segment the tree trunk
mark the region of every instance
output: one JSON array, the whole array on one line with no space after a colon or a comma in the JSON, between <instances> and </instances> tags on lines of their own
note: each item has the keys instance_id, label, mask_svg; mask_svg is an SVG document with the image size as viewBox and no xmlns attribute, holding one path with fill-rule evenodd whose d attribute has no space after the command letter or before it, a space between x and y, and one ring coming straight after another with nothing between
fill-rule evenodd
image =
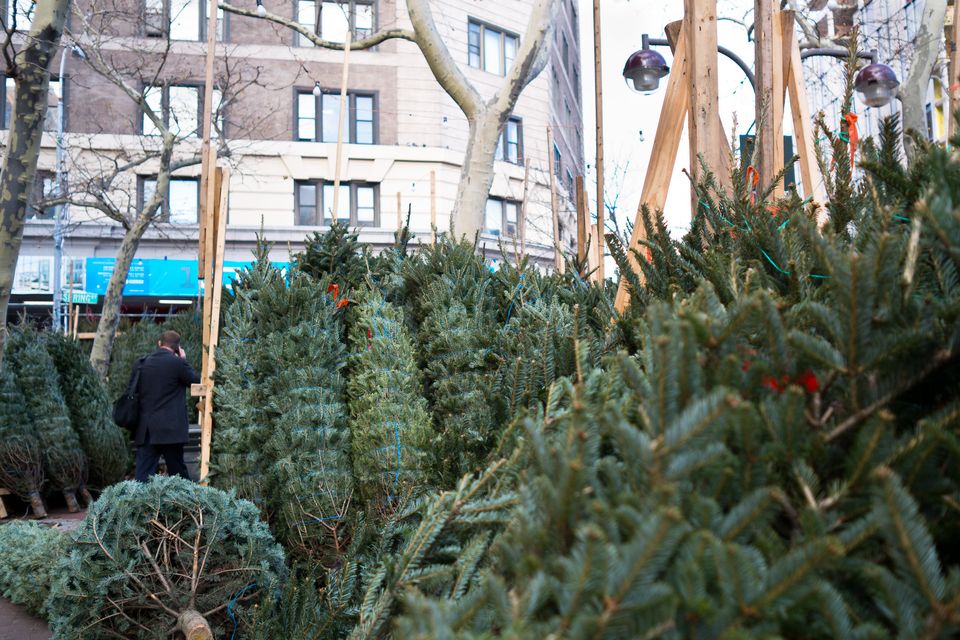
<instances>
[{"instance_id":1,"label":"tree trunk","mask_svg":"<svg viewBox=\"0 0 960 640\"><path fill-rule=\"evenodd\" d=\"M187 640L213 640L212 630L209 624L203 616L195 610L190 609L182 612L179 616L177 622L177 627L184 635Z\"/></svg>"},{"instance_id":2,"label":"tree trunk","mask_svg":"<svg viewBox=\"0 0 960 640\"><path fill-rule=\"evenodd\" d=\"M943 27L945 19L947 4L946 0L926 0L922 18L919 23L919 29L914 39L915 49L909 69L909 74L899 89L898 96L902 106L902 121L904 132L914 130L925 138L927 133L926 108L927 91L933 68L938 58L941 43L943 39ZM909 158L912 158L914 147L909 137L905 137L905 148Z\"/></svg>"},{"instance_id":3,"label":"tree trunk","mask_svg":"<svg viewBox=\"0 0 960 640\"><path fill-rule=\"evenodd\" d=\"M141 214L127 231L117 252L114 266L104 298L101 317L98 324L90 357L91 363L101 380L106 380L113 346L120 319L122 294L132 262L142 237L150 223L151 216Z\"/></svg>"},{"instance_id":4,"label":"tree trunk","mask_svg":"<svg viewBox=\"0 0 960 640\"><path fill-rule=\"evenodd\" d=\"M509 115L508 111L500 112L488 106L478 113L478 117L469 123L469 137L453 209L450 215L451 227L457 222L459 228L453 229L456 235L465 235L472 239L476 233L484 228L486 203L493 179L494 157L500 136L501 128Z\"/></svg>"},{"instance_id":5,"label":"tree trunk","mask_svg":"<svg viewBox=\"0 0 960 640\"><path fill-rule=\"evenodd\" d=\"M35 15L25 46L16 56L16 95L7 145L0 177L0 321L0 360L6 338L6 317L22 240L28 200L35 176L47 103L49 76L48 67L54 55L62 34L70 6L69 0L42 0L36 4Z\"/></svg>"}]
</instances>

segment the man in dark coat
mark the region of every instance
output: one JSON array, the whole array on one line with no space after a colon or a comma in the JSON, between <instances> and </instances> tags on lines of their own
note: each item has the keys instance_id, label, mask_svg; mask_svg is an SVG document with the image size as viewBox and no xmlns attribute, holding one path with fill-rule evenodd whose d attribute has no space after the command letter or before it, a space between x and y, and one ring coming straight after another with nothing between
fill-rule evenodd
<instances>
[{"instance_id":1,"label":"man in dark coat","mask_svg":"<svg viewBox=\"0 0 960 640\"><path fill-rule=\"evenodd\" d=\"M174 331L165 331L158 342L158 349L142 360L139 387L140 416L134 442L137 447L135 480L143 482L156 473L160 456L164 458L170 476L177 475L190 479L184 460L184 446L188 441L189 426L184 393L191 384L200 382L200 376L185 359L185 353L180 344L180 335Z\"/></svg>"}]
</instances>

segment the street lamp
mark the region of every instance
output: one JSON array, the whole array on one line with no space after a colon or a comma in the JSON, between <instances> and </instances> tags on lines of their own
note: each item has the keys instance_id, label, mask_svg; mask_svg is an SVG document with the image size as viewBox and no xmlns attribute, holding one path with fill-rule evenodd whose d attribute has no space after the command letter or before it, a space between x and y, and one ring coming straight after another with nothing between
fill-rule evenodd
<instances>
[{"instance_id":1,"label":"street lamp","mask_svg":"<svg viewBox=\"0 0 960 640\"><path fill-rule=\"evenodd\" d=\"M647 34L642 34L642 48L632 54L627 60L623 71L623 75L627 82L635 91L647 93L654 91L658 88L660 80L669 73L669 68L661 55L648 47L650 43Z\"/></svg>"},{"instance_id":2,"label":"street lamp","mask_svg":"<svg viewBox=\"0 0 960 640\"><path fill-rule=\"evenodd\" d=\"M257 0L256 5L256 9L258 16L262 18L266 16L267 12L263 4L263 0Z\"/></svg>"},{"instance_id":3,"label":"street lamp","mask_svg":"<svg viewBox=\"0 0 960 640\"><path fill-rule=\"evenodd\" d=\"M62 52L59 71L60 91L57 107L56 164L56 188L58 197L63 198L66 193L65 174L65 158L66 154L64 134L64 97L66 88L65 71L65 65L69 54L75 55L80 59L86 59L84 52L75 44L71 44ZM64 236L63 229L64 220L68 207L66 202L56 206L54 221L53 318L53 326L55 331L61 331L65 329L63 325L62 274L62 260Z\"/></svg>"},{"instance_id":4,"label":"street lamp","mask_svg":"<svg viewBox=\"0 0 960 640\"><path fill-rule=\"evenodd\" d=\"M869 107L881 107L886 105L895 97L899 83L895 73L888 65L874 63L861 70L857 75L854 82L854 88L860 95L863 102Z\"/></svg>"}]
</instances>

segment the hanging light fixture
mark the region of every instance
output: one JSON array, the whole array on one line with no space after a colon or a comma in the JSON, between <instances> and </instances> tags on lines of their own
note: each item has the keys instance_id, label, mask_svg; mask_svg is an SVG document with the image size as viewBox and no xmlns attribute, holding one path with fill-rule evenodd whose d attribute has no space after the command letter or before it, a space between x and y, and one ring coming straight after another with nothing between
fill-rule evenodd
<instances>
[{"instance_id":1,"label":"hanging light fixture","mask_svg":"<svg viewBox=\"0 0 960 640\"><path fill-rule=\"evenodd\" d=\"M896 95L900 83L892 68L882 63L873 63L862 69L857 75L854 82L854 87L863 102L869 107L881 107L887 105Z\"/></svg>"},{"instance_id":2,"label":"hanging light fixture","mask_svg":"<svg viewBox=\"0 0 960 640\"><path fill-rule=\"evenodd\" d=\"M642 48L632 54L627 60L623 71L623 75L628 85L636 91L646 93L654 91L659 87L660 79L666 76L669 72L669 68L661 55L649 48L648 37L645 33L642 37Z\"/></svg>"},{"instance_id":3,"label":"hanging light fixture","mask_svg":"<svg viewBox=\"0 0 960 640\"><path fill-rule=\"evenodd\" d=\"M257 5L256 11L258 16L262 18L266 16L267 12L263 4L263 0L256 0L256 7Z\"/></svg>"},{"instance_id":4,"label":"hanging light fixture","mask_svg":"<svg viewBox=\"0 0 960 640\"><path fill-rule=\"evenodd\" d=\"M316 82L312 92L314 96L318 97L321 95L322 91L321 87L319 82Z\"/></svg>"}]
</instances>

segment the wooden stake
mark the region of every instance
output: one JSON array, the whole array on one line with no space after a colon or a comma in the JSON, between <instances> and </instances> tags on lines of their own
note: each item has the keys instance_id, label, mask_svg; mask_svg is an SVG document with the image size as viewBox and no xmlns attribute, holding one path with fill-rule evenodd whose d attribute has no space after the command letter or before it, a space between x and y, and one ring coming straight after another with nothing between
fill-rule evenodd
<instances>
[{"instance_id":1,"label":"wooden stake","mask_svg":"<svg viewBox=\"0 0 960 640\"><path fill-rule=\"evenodd\" d=\"M398 191L396 194L396 207L397 229L398 231L402 230L403 226L402 213L401 192Z\"/></svg>"},{"instance_id":2,"label":"wooden stake","mask_svg":"<svg viewBox=\"0 0 960 640\"><path fill-rule=\"evenodd\" d=\"M207 45L205 63L204 95L202 121L201 170L200 191L203 195L200 210L198 249L198 279L204 279L206 274L205 268L206 262L205 252L208 248L206 237L208 230L208 217L205 212L213 209L216 196L216 192L210 180L213 168L216 164L216 146L211 144L214 78L214 64L216 48L217 0L209 0L207 11Z\"/></svg>"},{"instance_id":3,"label":"wooden stake","mask_svg":"<svg viewBox=\"0 0 960 640\"><path fill-rule=\"evenodd\" d=\"M724 165L725 137L719 125L717 62L717 29L716 0L684 0L685 12L684 24L686 38L690 103L688 114L688 131L690 147L691 174L696 181L701 177L700 162L697 156L702 156L707 166L716 173L722 184L729 184L729 176L724 177L719 168ZM698 202L696 191L692 190L692 213L697 212Z\"/></svg>"},{"instance_id":4,"label":"wooden stake","mask_svg":"<svg viewBox=\"0 0 960 640\"><path fill-rule=\"evenodd\" d=\"M642 213L643 206L647 205L653 212L663 208L669 189L683 128L683 122L687 115L690 99L690 89L686 40L686 33L678 29L674 57L674 62L668 80L665 97L661 111L651 157L648 167L627 253L630 266L642 279L642 272L630 248L638 248L640 242L645 236ZM630 301L626 278L621 275L615 302L616 312L623 313ZM668 24L668 36L671 29ZM680 25L673 23L674 28Z\"/></svg>"},{"instance_id":5,"label":"wooden stake","mask_svg":"<svg viewBox=\"0 0 960 640\"><path fill-rule=\"evenodd\" d=\"M605 212L604 205L604 162L603 129L602 80L601 65L600 0L594 0L593 4L594 12L594 59L596 118L596 144L597 202L597 244L600 256L603 256L604 239L603 234L605 226L604 221ZM604 267L602 258L597 265L597 272L599 280L604 280Z\"/></svg>"},{"instance_id":6,"label":"wooden stake","mask_svg":"<svg viewBox=\"0 0 960 640\"><path fill-rule=\"evenodd\" d=\"M756 167L759 173L761 188L770 183L783 167L783 114L784 100L783 55L781 39L782 25L772 0L755 0L755 48L757 88L755 98L757 133L755 145ZM782 181L778 181L772 193L774 198L783 197L784 191Z\"/></svg>"},{"instance_id":7,"label":"wooden stake","mask_svg":"<svg viewBox=\"0 0 960 640\"><path fill-rule=\"evenodd\" d=\"M584 181L582 176L575 177L575 189L577 224L577 252L578 260L582 263L586 262L587 258L586 251L586 242L588 230L587 216L585 211L586 207L586 203L584 200Z\"/></svg>"},{"instance_id":8,"label":"wooden stake","mask_svg":"<svg viewBox=\"0 0 960 640\"><path fill-rule=\"evenodd\" d=\"M564 264L560 244L559 221L559 217L555 175L554 148L552 128L549 124L547 130L548 162L551 196L551 207L553 223L553 242L555 254L555 267L558 272L562 273Z\"/></svg>"},{"instance_id":9,"label":"wooden stake","mask_svg":"<svg viewBox=\"0 0 960 640\"><path fill-rule=\"evenodd\" d=\"M344 121L348 108L348 95L347 91L349 74L349 54L351 46L351 30L347 29L344 47L344 58L342 68L342 76L340 96L340 106L336 152L333 204L333 210L331 214L331 221L336 220L339 213L339 203L342 160L342 151L344 127Z\"/></svg>"},{"instance_id":10,"label":"wooden stake","mask_svg":"<svg viewBox=\"0 0 960 640\"><path fill-rule=\"evenodd\" d=\"M948 141L954 136L956 127L954 116L954 112L960 108L960 0L954 0L954 6L953 21L951 27L951 41L949 51L949 65L948 88L950 96L948 114Z\"/></svg>"},{"instance_id":11,"label":"wooden stake","mask_svg":"<svg viewBox=\"0 0 960 640\"><path fill-rule=\"evenodd\" d=\"M201 425L201 457L200 480L204 484L209 471L210 452L212 435L213 388L214 384L212 377L216 366L215 353L218 343L221 301L222 297L223 264L225 245L226 222L228 216L229 186L230 174L229 169L217 169L217 181L220 186L219 198L215 212L216 228L216 242L212 273L212 295L206 297L212 298L210 337L203 367L206 373L202 380L206 387Z\"/></svg>"},{"instance_id":12,"label":"wooden stake","mask_svg":"<svg viewBox=\"0 0 960 640\"><path fill-rule=\"evenodd\" d=\"M818 217L825 219L825 211L822 206L826 201L827 197L817 161L812 124L806 92L799 47L794 30L794 12L784 10L780 15L781 40L783 45L783 72L784 82L790 99L791 115L794 128L794 135L797 147L798 162L805 195L813 198L821 213Z\"/></svg>"},{"instance_id":13,"label":"wooden stake","mask_svg":"<svg viewBox=\"0 0 960 640\"><path fill-rule=\"evenodd\" d=\"M207 181L211 187L207 199L210 204L204 212L206 232L204 237L205 241L204 256L204 271L206 275L204 280L202 319L202 342L204 349L208 349L210 342L210 330L212 306L212 290L216 287L216 283L211 282L214 268L213 266L217 224L216 219L216 198L211 196L218 195L221 187L219 183L222 174L214 169ZM211 148L209 164L215 168L215 149ZM206 359L203 359L201 377L206 379Z\"/></svg>"},{"instance_id":14,"label":"wooden stake","mask_svg":"<svg viewBox=\"0 0 960 640\"><path fill-rule=\"evenodd\" d=\"M525 256L526 222L526 217L528 196L529 184L529 162L525 162L524 170L523 197L521 204L518 223L519 227L520 243L520 252L521 256Z\"/></svg>"},{"instance_id":15,"label":"wooden stake","mask_svg":"<svg viewBox=\"0 0 960 640\"><path fill-rule=\"evenodd\" d=\"M78 332L79 310L79 304L73 308L73 338L76 339L78 338Z\"/></svg>"},{"instance_id":16,"label":"wooden stake","mask_svg":"<svg viewBox=\"0 0 960 640\"><path fill-rule=\"evenodd\" d=\"M431 200L431 243L436 244L437 207L436 204L436 173L433 169L430 173L430 186L431 192L430 196Z\"/></svg>"}]
</instances>

